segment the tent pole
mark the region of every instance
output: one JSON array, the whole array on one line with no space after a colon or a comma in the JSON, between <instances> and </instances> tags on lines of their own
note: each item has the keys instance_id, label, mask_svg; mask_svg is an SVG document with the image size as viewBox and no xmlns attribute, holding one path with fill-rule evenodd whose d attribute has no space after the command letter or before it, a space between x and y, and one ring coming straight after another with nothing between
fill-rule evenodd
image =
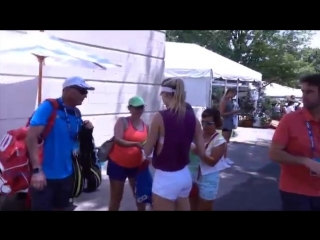
<instances>
[{"instance_id":1,"label":"tent pole","mask_svg":"<svg viewBox=\"0 0 320 240\"><path fill-rule=\"evenodd\" d=\"M37 106L39 106L42 100L42 86L43 70L43 65L45 57L43 56L34 55L37 57L39 63L38 76L38 91Z\"/></svg>"},{"instance_id":2,"label":"tent pole","mask_svg":"<svg viewBox=\"0 0 320 240\"><path fill-rule=\"evenodd\" d=\"M41 56L35 55L37 58L39 63L38 76L38 91L37 106L39 106L42 100L42 82L43 70L43 66L45 57ZM44 30L40 30L40 32L44 32Z\"/></svg>"},{"instance_id":3,"label":"tent pole","mask_svg":"<svg viewBox=\"0 0 320 240\"><path fill-rule=\"evenodd\" d=\"M213 73L211 69L210 74L210 82L209 101L208 99L209 104L208 107L211 108L213 107L213 97L212 99L213 91L213 80L214 82Z\"/></svg>"},{"instance_id":4,"label":"tent pole","mask_svg":"<svg viewBox=\"0 0 320 240\"><path fill-rule=\"evenodd\" d=\"M237 82L237 94L236 99L238 105L238 101L239 89L239 83L240 81L238 77Z\"/></svg>"},{"instance_id":5,"label":"tent pole","mask_svg":"<svg viewBox=\"0 0 320 240\"><path fill-rule=\"evenodd\" d=\"M239 105L239 100L238 102L239 96L239 86L240 80L238 77L237 82L237 91L236 100L237 108L238 110L240 106ZM239 116L237 113L236 117L237 115L238 121L239 123Z\"/></svg>"},{"instance_id":6,"label":"tent pole","mask_svg":"<svg viewBox=\"0 0 320 240\"><path fill-rule=\"evenodd\" d=\"M225 89L224 94L226 94L227 88L227 78L225 81Z\"/></svg>"}]
</instances>

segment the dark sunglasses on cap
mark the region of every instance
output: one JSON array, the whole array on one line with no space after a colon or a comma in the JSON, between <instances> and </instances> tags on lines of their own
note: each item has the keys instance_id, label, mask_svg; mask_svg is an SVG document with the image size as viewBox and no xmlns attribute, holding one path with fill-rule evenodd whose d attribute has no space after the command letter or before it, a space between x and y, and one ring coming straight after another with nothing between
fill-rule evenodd
<instances>
[{"instance_id":1,"label":"dark sunglasses on cap","mask_svg":"<svg viewBox=\"0 0 320 240\"><path fill-rule=\"evenodd\" d=\"M201 124L204 126L211 126L215 124L213 121L203 121L202 119Z\"/></svg>"},{"instance_id":2,"label":"dark sunglasses on cap","mask_svg":"<svg viewBox=\"0 0 320 240\"><path fill-rule=\"evenodd\" d=\"M88 94L88 90L84 88L82 88L78 86L71 86L70 88L77 90L81 95L87 95Z\"/></svg>"},{"instance_id":3,"label":"dark sunglasses on cap","mask_svg":"<svg viewBox=\"0 0 320 240\"><path fill-rule=\"evenodd\" d=\"M129 105L129 107L137 110L143 110L145 106L143 105L139 106L135 106Z\"/></svg>"}]
</instances>

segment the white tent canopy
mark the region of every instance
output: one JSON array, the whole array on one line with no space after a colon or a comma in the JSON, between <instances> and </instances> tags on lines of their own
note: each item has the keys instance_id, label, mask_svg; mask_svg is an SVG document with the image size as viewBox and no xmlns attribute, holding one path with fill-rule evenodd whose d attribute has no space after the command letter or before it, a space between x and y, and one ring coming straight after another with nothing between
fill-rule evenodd
<instances>
[{"instance_id":1,"label":"white tent canopy","mask_svg":"<svg viewBox=\"0 0 320 240\"><path fill-rule=\"evenodd\" d=\"M298 98L300 98L302 97L302 93L300 89L297 89L284 86L274 83L267 85L264 92L266 96L271 97L284 97L293 95Z\"/></svg>"},{"instance_id":2,"label":"white tent canopy","mask_svg":"<svg viewBox=\"0 0 320 240\"><path fill-rule=\"evenodd\" d=\"M220 55L195 44L170 42L166 42L165 72L165 77L182 77L197 78L206 77L215 78L222 78L228 80L238 80L251 82L254 81L262 81L262 74L244 66Z\"/></svg>"}]
</instances>

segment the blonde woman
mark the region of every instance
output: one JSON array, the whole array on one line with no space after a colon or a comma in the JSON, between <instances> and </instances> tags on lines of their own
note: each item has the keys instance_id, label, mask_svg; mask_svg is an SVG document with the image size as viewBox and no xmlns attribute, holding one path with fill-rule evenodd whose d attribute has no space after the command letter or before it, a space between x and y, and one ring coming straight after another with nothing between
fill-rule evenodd
<instances>
[{"instance_id":1,"label":"blonde woman","mask_svg":"<svg viewBox=\"0 0 320 240\"><path fill-rule=\"evenodd\" d=\"M190 147L193 140L201 156L205 156L204 143L200 123L196 118L191 107L187 109L185 101L186 97L185 89L183 80L178 78L168 78L163 81L161 85L161 97L167 109L157 113L152 120L149 133L146 144L144 146L144 150L147 156L151 153L154 148L153 161L153 165L155 169L152 192L153 194L153 210L158 211L168 211L181 210L186 211L190 210L190 206L188 197L192 186L192 178L188 168Z\"/></svg>"}]
</instances>

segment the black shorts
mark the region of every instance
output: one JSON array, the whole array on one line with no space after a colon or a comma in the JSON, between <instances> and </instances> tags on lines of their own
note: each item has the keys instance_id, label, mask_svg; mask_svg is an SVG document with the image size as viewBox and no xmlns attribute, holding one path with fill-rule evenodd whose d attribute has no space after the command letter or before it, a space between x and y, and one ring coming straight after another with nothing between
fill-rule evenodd
<instances>
[{"instance_id":1,"label":"black shorts","mask_svg":"<svg viewBox=\"0 0 320 240\"><path fill-rule=\"evenodd\" d=\"M222 132L232 132L232 128L231 130L229 129L224 128L223 127Z\"/></svg>"},{"instance_id":2,"label":"black shorts","mask_svg":"<svg viewBox=\"0 0 320 240\"><path fill-rule=\"evenodd\" d=\"M282 203L282 210L285 211L320 211L320 197L307 196L293 193L285 192L280 190L280 194Z\"/></svg>"},{"instance_id":3,"label":"black shorts","mask_svg":"<svg viewBox=\"0 0 320 240\"><path fill-rule=\"evenodd\" d=\"M31 203L31 211L52 211L56 209L59 210L63 210L69 206L69 200L71 197L74 183L73 179L73 175L63 179L47 179L47 186L42 190L37 190L33 188L30 189Z\"/></svg>"}]
</instances>

